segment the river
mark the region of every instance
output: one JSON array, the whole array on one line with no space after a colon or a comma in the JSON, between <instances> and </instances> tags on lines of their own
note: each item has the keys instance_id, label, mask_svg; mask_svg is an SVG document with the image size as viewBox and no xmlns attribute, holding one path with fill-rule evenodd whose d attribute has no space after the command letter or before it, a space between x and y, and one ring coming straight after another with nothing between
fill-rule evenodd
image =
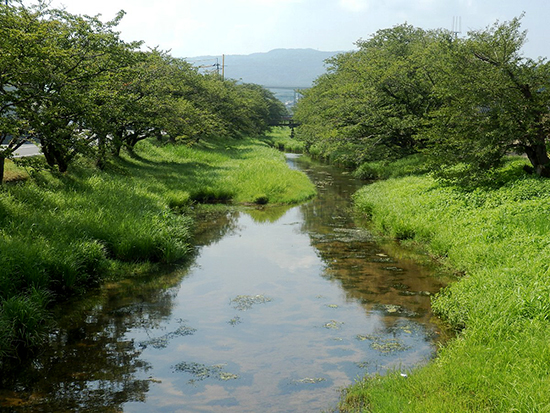
<instances>
[{"instance_id":1,"label":"river","mask_svg":"<svg viewBox=\"0 0 550 413\"><path fill-rule=\"evenodd\" d=\"M369 231L357 227L350 206L350 195L363 184L339 169L288 154L288 166L305 171L317 186L320 195L306 204L291 207L251 208L207 216L198 228L195 258L186 268L106 285L99 292L59 308L57 326L42 354L15 372L6 372L1 380L0 406L11 411L233 412L317 412L335 407L341 390L359 377L393 368L409 368L433 358L439 331L432 321L429 297L445 285L446 279L434 276L432 268L402 257L397 246L382 245Z\"/></svg>"}]
</instances>

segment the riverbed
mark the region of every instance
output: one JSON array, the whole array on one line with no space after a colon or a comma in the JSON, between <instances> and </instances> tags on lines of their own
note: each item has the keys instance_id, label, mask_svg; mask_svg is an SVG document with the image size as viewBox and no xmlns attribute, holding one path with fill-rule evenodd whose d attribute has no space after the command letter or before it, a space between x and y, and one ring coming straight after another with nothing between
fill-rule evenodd
<instances>
[{"instance_id":1,"label":"riverbed","mask_svg":"<svg viewBox=\"0 0 550 413\"><path fill-rule=\"evenodd\" d=\"M209 216L198 226L194 260L178 270L107 285L98 293L58 309L58 329L52 332L42 355L1 382L0 405L18 411L222 412L318 412L336 406L342 389L364 374L382 373L393 368L407 369L432 359L440 333L432 318L429 298L446 284L446 278L434 275L433 267L404 257L397 246L386 244L360 225L351 210L350 196L364 183L336 168L290 153L287 157L288 166L305 171L318 188L318 197L302 205L289 207L249 207Z\"/></svg>"}]
</instances>

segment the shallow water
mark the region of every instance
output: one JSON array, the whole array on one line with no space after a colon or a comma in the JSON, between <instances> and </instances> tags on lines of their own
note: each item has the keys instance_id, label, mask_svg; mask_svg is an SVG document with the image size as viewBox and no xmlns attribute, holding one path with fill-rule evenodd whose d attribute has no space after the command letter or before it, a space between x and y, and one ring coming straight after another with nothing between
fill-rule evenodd
<instances>
[{"instance_id":1,"label":"shallow water","mask_svg":"<svg viewBox=\"0 0 550 413\"><path fill-rule=\"evenodd\" d=\"M197 236L196 260L187 269L106 286L99 294L66 306L58 314L60 329L51 333L51 344L40 358L14 374L4 376L0 392L0 406L18 411L32 410L55 411L199 412L315 412L335 406L342 388L367 373L382 372L395 367L407 368L424 362L434 355L437 327L430 323L430 296L444 285L442 278L434 277L430 268L399 257L399 250L383 248L370 232L357 228L350 212L350 195L362 184L339 170L309 161L296 155L288 155L289 166L306 171L319 188L319 196L306 204L294 207L254 209L210 217L204 221Z\"/></svg>"}]
</instances>

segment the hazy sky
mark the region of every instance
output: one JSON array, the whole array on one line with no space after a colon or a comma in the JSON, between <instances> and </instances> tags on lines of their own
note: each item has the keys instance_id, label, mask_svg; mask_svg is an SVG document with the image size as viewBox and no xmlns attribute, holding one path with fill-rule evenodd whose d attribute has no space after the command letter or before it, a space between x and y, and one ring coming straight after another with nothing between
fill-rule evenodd
<instances>
[{"instance_id":1,"label":"hazy sky","mask_svg":"<svg viewBox=\"0 0 550 413\"><path fill-rule=\"evenodd\" d=\"M341 51L354 49L354 43L360 38L366 39L379 29L388 28L405 22L426 29L441 28L452 29L454 16L460 16L463 34L471 29L482 29L498 20L507 21L525 12L522 27L527 30L529 41L524 50L526 57L549 57L550 31L550 0L305 0L52 0L52 7L66 6L67 11L75 14L102 15L102 20L110 20L121 9L127 13L118 27L124 40L143 40L147 46L168 50L176 57L193 57L202 55L245 54L269 51L276 48L311 48L324 51Z\"/></svg>"}]
</instances>

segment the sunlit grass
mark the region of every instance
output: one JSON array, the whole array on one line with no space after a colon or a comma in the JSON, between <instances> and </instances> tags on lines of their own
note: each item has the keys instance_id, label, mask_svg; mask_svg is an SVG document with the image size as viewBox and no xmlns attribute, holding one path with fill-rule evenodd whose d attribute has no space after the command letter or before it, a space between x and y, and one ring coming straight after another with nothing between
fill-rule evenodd
<instances>
[{"instance_id":1,"label":"sunlit grass","mask_svg":"<svg viewBox=\"0 0 550 413\"><path fill-rule=\"evenodd\" d=\"M4 167L4 182L11 182L24 180L28 178L29 176L27 172L24 168L15 165L13 161L9 159L6 159Z\"/></svg>"},{"instance_id":2,"label":"sunlit grass","mask_svg":"<svg viewBox=\"0 0 550 413\"><path fill-rule=\"evenodd\" d=\"M416 154L393 161L381 161L362 163L353 174L360 179L384 179L423 174L429 172L424 157L420 154Z\"/></svg>"},{"instance_id":3,"label":"sunlit grass","mask_svg":"<svg viewBox=\"0 0 550 413\"><path fill-rule=\"evenodd\" d=\"M548 411L550 404L550 324L550 222L547 215L550 210L550 181L520 174L521 162L514 161L502 168L501 175L510 177L498 185L469 191L443 186L427 176L415 176L378 182L361 190L355 197L357 208L371 217L375 226L399 239L422 243L434 255L440 257L447 265L464 274L462 279L443 290L433 301L433 309L459 332L458 338L439 352L438 358L427 366L411 372L406 380L397 373L386 378L369 378L353 387L345 397L349 404L363 404L364 411L399 412L520 411Z\"/></svg>"},{"instance_id":4,"label":"sunlit grass","mask_svg":"<svg viewBox=\"0 0 550 413\"><path fill-rule=\"evenodd\" d=\"M266 142L271 146L280 150L293 153L303 153L305 147L304 142L296 139L292 134L292 130L287 127L276 127L269 133L262 140Z\"/></svg>"}]
</instances>

